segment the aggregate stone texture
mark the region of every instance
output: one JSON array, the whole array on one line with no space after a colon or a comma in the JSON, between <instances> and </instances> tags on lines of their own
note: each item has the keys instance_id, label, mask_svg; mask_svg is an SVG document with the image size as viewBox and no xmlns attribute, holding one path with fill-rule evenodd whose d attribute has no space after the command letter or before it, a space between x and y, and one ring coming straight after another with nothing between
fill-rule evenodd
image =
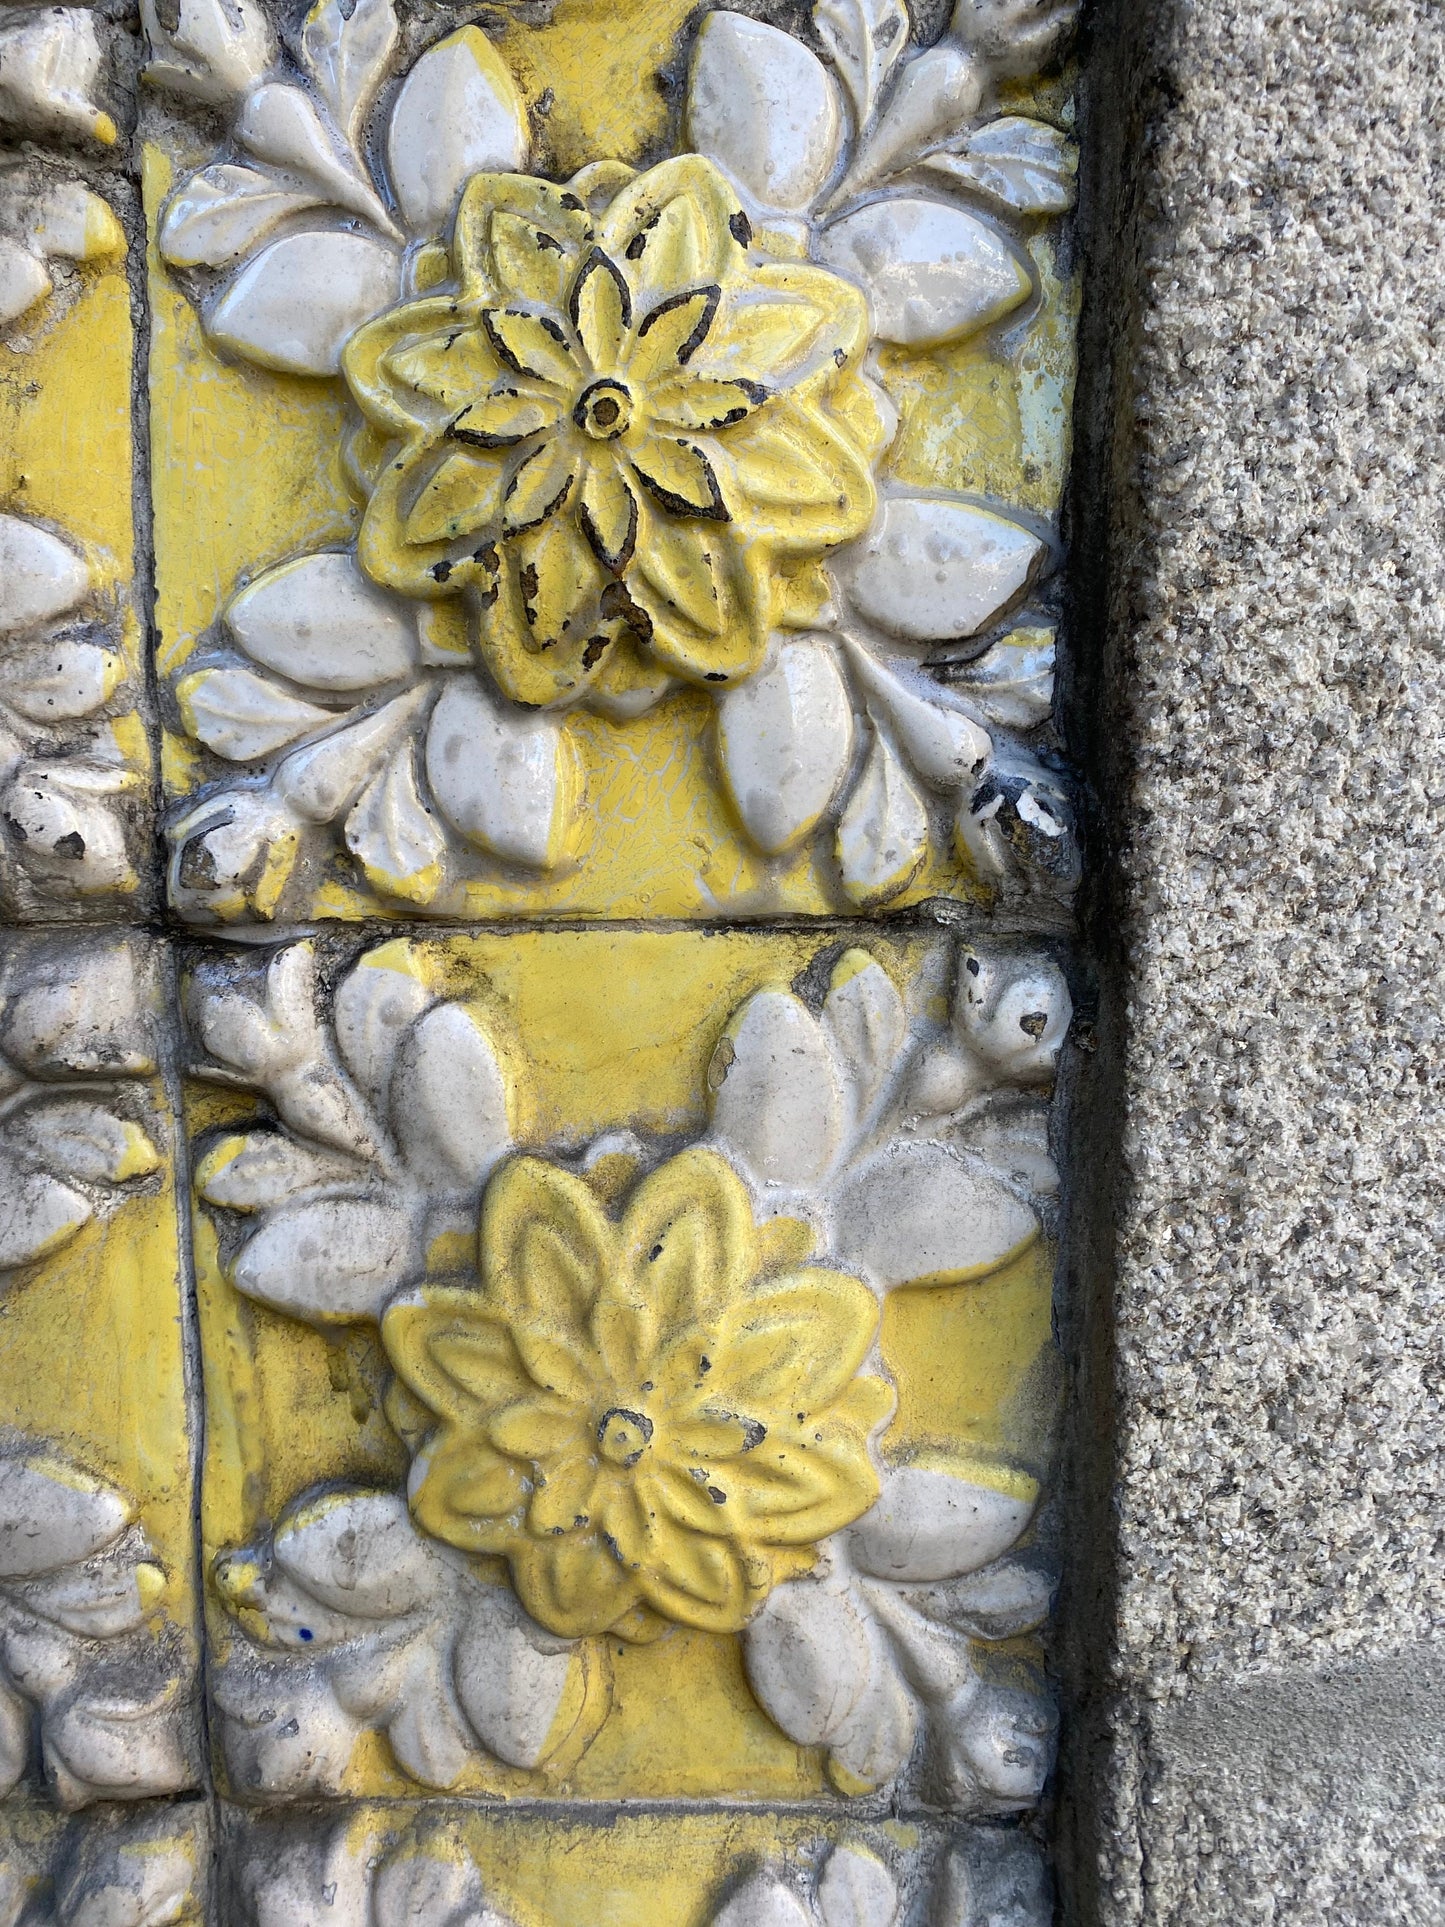
<instances>
[{"instance_id":1,"label":"aggregate stone texture","mask_svg":"<svg viewBox=\"0 0 1445 1927\"><path fill-rule=\"evenodd\" d=\"M1143 48L1144 151L1136 157L1140 289L1134 356L1134 527L1123 573L1118 713L1131 767L1107 773L1127 986L1123 1161L1113 1305L1115 1424L1113 1663L1093 1781L1107 1786L1093 1843L1103 1884L1074 1882L1080 1916L1118 1923L1433 1923L1445 1920L1445 1808L1442 1804L1442 1242L1445 1172L1441 907L1445 895L1445 251L1445 11L1429 1L1205 0L1153 9Z\"/></svg>"}]
</instances>

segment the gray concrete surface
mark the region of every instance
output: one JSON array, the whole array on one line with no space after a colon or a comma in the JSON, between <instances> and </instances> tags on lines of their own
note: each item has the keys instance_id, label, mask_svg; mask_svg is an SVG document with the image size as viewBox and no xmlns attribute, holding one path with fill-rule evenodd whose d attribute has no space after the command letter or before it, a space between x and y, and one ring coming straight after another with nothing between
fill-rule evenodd
<instances>
[{"instance_id":1,"label":"gray concrete surface","mask_svg":"<svg viewBox=\"0 0 1445 1927\"><path fill-rule=\"evenodd\" d=\"M1094 1218L1079 1251L1081 1399L1079 1495L1093 1526L1074 1572L1073 1718L1060 1833L1071 1913L1108 1923L1433 1923L1445 1921L1445 1480L1441 1412L1445 1330L1445 12L1435 0L1165 0L1097 9L1090 214L1095 278L1081 434L1079 617L1085 664L1104 693L1076 705L1102 808L1095 846L1111 863L1094 915L1106 989L1097 1060L1122 1039L1121 1072L1098 1069L1084 1105L1120 1121L1121 1159L1093 1158Z\"/></svg>"}]
</instances>

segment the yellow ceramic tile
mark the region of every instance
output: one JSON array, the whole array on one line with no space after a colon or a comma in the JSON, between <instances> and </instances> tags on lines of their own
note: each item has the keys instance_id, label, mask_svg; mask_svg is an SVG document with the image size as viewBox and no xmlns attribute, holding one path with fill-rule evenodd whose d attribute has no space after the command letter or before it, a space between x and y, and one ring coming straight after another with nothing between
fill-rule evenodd
<instances>
[{"instance_id":1,"label":"yellow ceramic tile","mask_svg":"<svg viewBox=\"0 0 1445 1927\"><path fill-rule=\"evenodd\" d=\"M391 940L359 951L297 941L258 956L195 954L186 987L198 1075L186 1103L199 1194L195 1227L208 1421L202 1519L218 1732L228 1786L243 1799L415 1794L420 1788L596 1800L738 1798L829 1803L902 1789L988 1812L1028 1803L1046 1766L1050 1720L1028 1635L1047 1611L1049 1579L1030 1546L1058 1389L1050 1332L1053 1175L1044 1102L1070 1012L1058 965L1034 951L971 951L939 938L539 931Z\"/></svg>"},{"instance_id":2,"label":"yellow ceramic tile","mask_svg":"<svg viewBox=\"0 0 1445 1927\"><path fill-rule=\"evenodd\" d=\"M0 1407L0 1633L5 1665L0 1775L8 1789L44 1785L62 1808L173 1792L195 1785L198 1766L191 1444L172 1125L157 1070L158 967L144 938L112 936L12 939L5 945L0 1040L6 1095L0 1134Z\"/></svg>"}]
</instances>

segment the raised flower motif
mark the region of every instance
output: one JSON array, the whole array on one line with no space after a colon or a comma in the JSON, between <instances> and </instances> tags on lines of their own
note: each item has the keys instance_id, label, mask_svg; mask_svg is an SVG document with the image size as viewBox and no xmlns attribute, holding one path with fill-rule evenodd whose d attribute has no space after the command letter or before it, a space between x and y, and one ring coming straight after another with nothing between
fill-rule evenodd
<instances>
[{"instance_id":1,"label":"raised flower motif","mask_svg":"<svg viewBox=\"0 0 1445 1927\"><path fill-rule=\"evenodd\" d=\"M402 305L360 329L346 349L344 371L369 424L355 451L368 498L358 552L370 576L407 594L432 598L469 591L479 612L482 653L505 695L534 706L592 700L622 712L643 707L673 680L734 684L760 665L772 627L815 614L826 592L807 566L868 528L876 500L870 465L885 436L871 389L858 372L869 338L867 302L857 288L823 268L762 257L738 198L709 160L686 154L639 175L611 162L590 168L567 189L520 174L480 174L467 185L456 222L453 259L457 288Z\"/></svg>"},{"instance_id":2,"label":"raised flower motif","mask_svg":"<svg viewBox=\"0 0 1445 1927\"><path fill-rule=\"evenodd\" d=\"M742 1181L716 1152L694 1147L657 1168L638 1185L618 1221L586 1180L534 1156L511 1160L484 1193L480 1241L481 1289L429 1284L393 1302L382 1323L383 1344L405 1387L426 1409L409 1492L422 1529L471 1553L505 1556L523 1604L542 1625L566 1635L645 1632L654 1615L717 1633L741 1629L777 1581L807 1568L815 1542L863 1514L879 1493L867 1438L892 1409L892 1391L881 1378L859 1375L878 1329L877 1299L856 1277L800 1262L801 1227L786 1221L758 1229Z\"/></svg>"}]
</instances>

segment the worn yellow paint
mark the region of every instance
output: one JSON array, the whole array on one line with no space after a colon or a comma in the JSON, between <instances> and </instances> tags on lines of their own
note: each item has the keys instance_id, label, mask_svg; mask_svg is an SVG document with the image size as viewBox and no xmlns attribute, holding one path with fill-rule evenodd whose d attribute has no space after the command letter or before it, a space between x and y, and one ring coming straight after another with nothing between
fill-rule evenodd
<instances>
[{"instance_id":1,"label":"worn yellow paint","mask_svg":"<svg viewBox=\"0 0 1445 1927\"><path fill-rule=\"evenodd\" d=\"M60 1457L117 1486L133 1500L162 1570L149 1574L145 1587L169 1618L189 1629L195 1616L190 1458L182 1332L182 1289L172 1160L154 1148L170 1140L160 1090L151 1094L158 1119L147 1136L128 1126L127 1180L150 1179L109 1213L92 1220L53 1254L20 1273L0 1302L0 1396L6 1424L49 1443Z\"/></svg>"},{"instance_id":2,"label":"worn yellow paint","mask_svg":"<svg viewBox=\"0 0 1445 1927\"><path fill-rule=\"evenodd\" d=\"M624 1124L644 1133L696 1134L705 1122L707 1065L730 1017L753 990L790 984L826 944L823 932L531 931L417 937L378 958L394 967L404 960L440 995L478 999L506 1056L523 1073L516 1123L524 1141L541 1145L562 1135L575 1144ZM397 1489L406 1478L407 1453L383 1415L387 1363L372 1327L320 1333L239 1297L223 1278L209 1216L198 1209L195 1236L208 1420L202 1517L203 1557L245 1543L303 1489L328 1479ZM546 1781L478 1766L459 1791L535 1792L589 1799L741 1797L787 1801L831 1798L819 1753L790 1743L757 1708L743 1676L740 1643L730 1635L657 1625L646 1644L609 1637L610 1710L581 1756L556 1762ZM1043 1462L1056 1377L1050 1334L1048 1248L1039 1243L994 1277L977 1284L896 1293L886 1302L879 1345L898 1390L898 1414L882 1435L885 1459L943 1465L1013 1494L1032 1495ZM864 944L913 1004L941 1016L926 968L939 939L878 935ZM188 1134L209 1146L255 1113L248 1099L193 1086L187 1097ZM416 1789L396 1770L384 1741L370 1736L354 1755L347 1784L359 1796L402 1797ZM771 1262L796 1263L803 1235L790 1224L770 1237ZM228 1622L214 1612L210 1635L223 1652Z\"/></svg>"}]
</instances>

